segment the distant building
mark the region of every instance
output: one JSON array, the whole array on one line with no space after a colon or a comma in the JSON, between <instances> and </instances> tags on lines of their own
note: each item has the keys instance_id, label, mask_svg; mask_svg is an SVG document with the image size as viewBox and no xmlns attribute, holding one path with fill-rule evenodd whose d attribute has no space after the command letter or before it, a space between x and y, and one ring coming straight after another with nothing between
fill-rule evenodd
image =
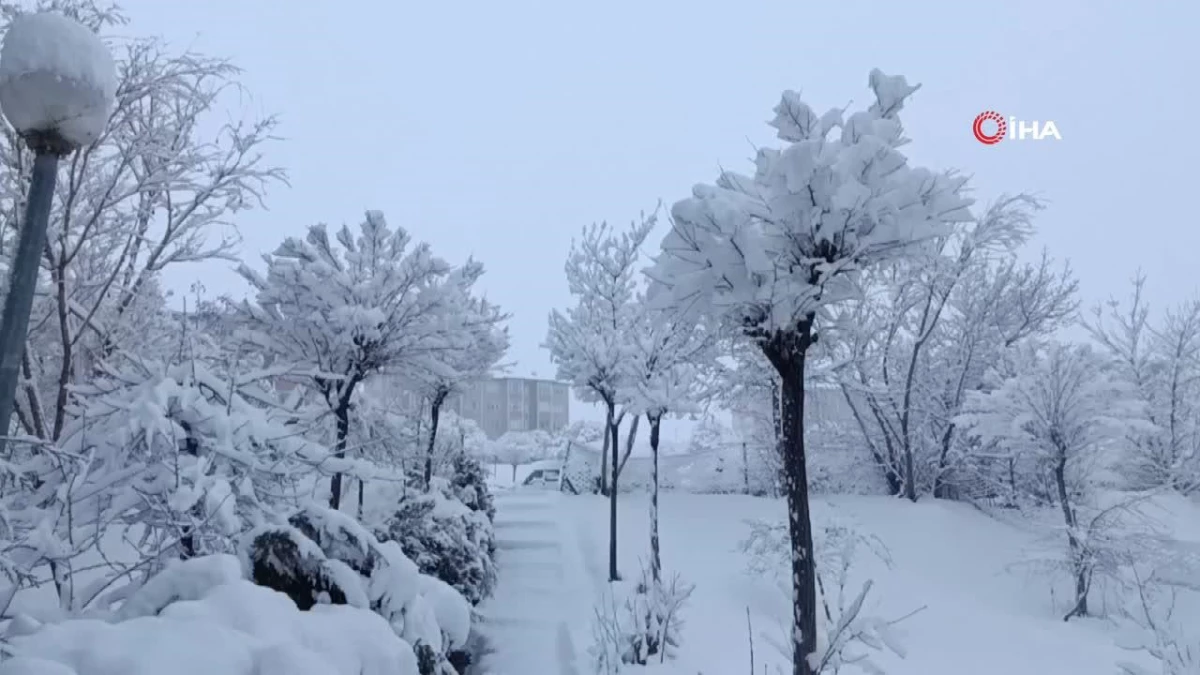
<instances>
[{"instance_id":1,"label":"distant building","mask_svg":"<svg viewBox=\"0 0 1200 675\"><path fill-rule=\"evenodd\" d=\"M475 421L489 438L494 439L509 431L541 430L553 433L567 426L570 421L569 411L570 385L551 380L515 377L501 377L478 381L468 386L463 393L449 397L442 410L451 410L460 416ZM406 409L415 411L420 403L413 392L401 392L401 403Z\"/></svg>"}]
</instances>

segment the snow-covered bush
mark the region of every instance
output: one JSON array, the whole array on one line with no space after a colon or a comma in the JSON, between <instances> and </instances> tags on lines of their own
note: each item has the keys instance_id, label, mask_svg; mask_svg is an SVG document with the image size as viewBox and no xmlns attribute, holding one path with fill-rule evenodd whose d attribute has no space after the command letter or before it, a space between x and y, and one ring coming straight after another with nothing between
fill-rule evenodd
<instances>
[{"instance_id":1,"label":"snow-covered bush","mask_svg":"<svg viewBox=\"0 0 1200 675\"><path fill-rule=\"evenodd\" d=\"M374 476L374 468L355 460L333 460L325 448L298 435L295 415L272 406L260 373L245 373L237 381L220 377L200 362L181 364L145 362L130 357L120 370L101 364L99 377L74 389L74 403L58 443L13 464L6 480L18 490L6 491L6 533L15 556L5 566L22 585L54 582L66 612L114 604L173 558L233 552L239 535L272 519L301 502L306 484L325 471L339 470L358 476ZM99 555L106 565L90 565L86 580L71 577L84 556Z\"/></svg>"},{"instance_id":2,"label":"snow-covered bush","mask_svg":"<svg viewBox=\"0 0 1200 675\"><path fill-rule=\"evenodd\" d=\"M891 628L896 622L864 614L864 604L874 583L868 578L857 592L849 588L859 552L864 549L886 566L891 566L890 554L881 540L874 536L863 534L850 525L834 520L826 523L817 532L814 542L818 599L821 609L818 619L819 631L813 673L832 675L853 667L869 675L879 675L883 672L871 656L886 651L902 657L905 653ZM786 574L790 559L788 530L786 522L748 521L750 532L740 545L747 556L747 572L752 575L773 577L784 592L791 583ZM791 658L786 639L780 640L765 634L766 641L774 645L785 658Z\"/></svg>"},{"instance_id":3,"label":"snow-covered bush","mask_svg":"<svg viewBox=\"0 0 1200 675\"><path fill-rule=\"evenodd\" d=\"M408 495L385 522L376 528L380 540L396 542L415 563L422 573L435 577L459 591L474 606L492 593L496 580L496 569L493 557L495 546L492 525L485 512L473 510L451 495L451 487L444 479L435 478L428 493Z\"/></svg>"},{"instance_id":4,"label":"snow-covered bush","mask_svg":"<svg viewBox=\"0 0 1200 675\"><path fill-rule=\"evenodd\" d=\"M473 511L485 514L489 521L494 521L496 510L493 502L493 498L488 487L486 471L477 457L464 453L454 456L450 484L453 488L456 496L465 505Z\"/></svg>"},{"instance_id":5,"label":"snow-covered bush","mask_svg":"<svg viewBox=\"0 0 1200 675\"><path fill-rule=\"evenodd\" d=\"M471 627L471 607L460 593L443 582L422 573L396 542L379 540L354 519L340 512L311 504L291 516L286 525L265 525L247 536L243 548L243 561L255 582L289 595L302 610L322 605L345 605L373 611L387 620L397 634L411 644L420 664L420 675L456 674L449 660L451 654L465 648Z\"/></svg>"},{"instance_id":6,"label":"snow-covered bush","mask_svg":"<svg viewBox=\"0 0 1200 675\"><path fill-rule=\"evenodd\" d=\"M611 584L600 605L596 607L592 626L594 642L588 649L597 675L610 675L621 672L624 665L644 665L673 659L680 644L680 636L683 625L681 611L694 589L694 585L685 582L676 574L668 581L652 579L651 569L643 567L640 581L630 589L619 583ZM622 588L628 592L624 599L618 600L617 596Z\"/></svg>"},{"instance_id":7,"label":"snow-covered bush","mask_svg":"<svg viewBox=\"0 0 1200 675\"><path fill-rule=\"evenodd\" d=\"M1194 623L1181 620L1176 611L1179 589L1172 583L1163 583L1152 572L1147 580L1142 578L1134 571L1138 599L1136 609L1124 611L1125 617L1134 635L1130 649L1148 655L1158 663L1159 668L1151 669L1132 663L1121 663L1122 675L1191 675L1200 672L1200 632Z\"/></svg>"},{"instance_id":8,"label":"snow-covered bush","mask_svg":"<svg viewBox=\"0 0 1200 675\"><path fill-rule=\"evenodd\" d=\"M1146 406L1146 415L1155 427L1130 436L1130 448L1121 459L1120 474L1128 487L1137 490L1169 486L1186 494L1200 489L1200 388L1200 298L1193 297L1175 307L1168 308L1151 321L1150 305L1144 295L1145 276L1139 273L1134 279L1132 293L1127 303L1121 303L1114 299L1095 307L1086 327L1114 363L1119 376L1133 388Z\"/></svg>"},{"instance_id":9,"label":"snow-covered bush","mask_svg":"<svg viewBox=\"0 0 1200 675\"><path fill-rule=\"evenodd\" d=\"M6 659L0 662L0 675L161 675L168 672L232 675L422 675L412 646L375 613L353 607L324 605L302 612L284 595L242 579L238 559L228 555L215 555L174 562L130 596L111 621L71 620L41 626L29 619L18 623L20 629L5 636Z\"/></svg>"}]
</instances>

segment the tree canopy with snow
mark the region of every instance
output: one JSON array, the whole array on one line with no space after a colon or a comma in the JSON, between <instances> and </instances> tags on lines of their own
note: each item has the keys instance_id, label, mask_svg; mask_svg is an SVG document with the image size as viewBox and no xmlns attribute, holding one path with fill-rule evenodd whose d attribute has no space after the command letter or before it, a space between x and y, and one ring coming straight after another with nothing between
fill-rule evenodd
<instances>
[{"instance_id":1,"label":"tree canopy with snow","mask_svg":"<svg viewBox=\"0 0 1200 675\"><path fill-rule=\"evenodd\" d=\"M391 230L380 211L368 211L356 235L346 225L336 232L336 245L323 224L310 227L306 239L288 237L272 255L263 256L268 268L265 277L244 264L238 270L257 291L256 298L241 305L246 337L260 349L279 356L297 374L304 375L336 421L336 456L345 457L352 397L363 380L382 371L426 368L448 350L468 348L465 335L447 331L448 300L460 300L460 277L446 261L434 256L426 243L410 246L411 238L404 229ZM342 494L341 473L332 475L330 502L336 509Z\"/></svg>"},{"instance_id":2,"label":"tree canopy with snow","mask_svg":"<svg viewBox=\"0 0 1200 675\"><path fill-rule=\"evenodd\" d=\"M446 336L445 343L428 358L422 359L407 370L407 382L428 407L430 414L423 481L427 486L432 477L435 449L442 409L448 397L463 390L467 386L488 376L499 363L509 346L509 335L503 323L508 317L497 306L474 294L474 286L484 271L482 264L472 259L454 271L444 285L447 295L443 302L442 330Z\"/></svg>"},{"instance_id":3,"label":"tree canopy with snow","mask_svg":"<svg viewBox=\"0 0 1200 675\"><path fill-rule=\"evenodd\" d=\"M546 458L552 454L554 442L552 437L546 432L538 430L528 431L509 431L489 443L492 449L490 453L498 463L511 467L512 473L512 481L516 481L516 470L521 465Z\"/></svg>"},{"instance_id":4,"label":"tree canopy with snow","mask_svg":"<svg viewBox=\"0 0 1200 675\"><path fill-rule=\"evenodd\" d=\"M648 275L669 289L658 301L754 341L782 378L782 435L795 587L793 660L795 675L813 674L809 656L817 652L817 604L803 432L804 369L807 352L816 339L815 327L823 307L854 296L853 274L871 264L906 254L913 244L946 234L954 224L971 220L970 201L963 194L966 178L910 165L899 149L907 142L898 115L909 96L918 89L903 78L872 70L868 81L876 99L870 107L847 116L839 107L818 115L795 91L784 92L771 124L786 147L760 149L753 176L724 171L713 184L696 185L691 196L672 206L672 226Z\"/></svg>"}]
</instances>

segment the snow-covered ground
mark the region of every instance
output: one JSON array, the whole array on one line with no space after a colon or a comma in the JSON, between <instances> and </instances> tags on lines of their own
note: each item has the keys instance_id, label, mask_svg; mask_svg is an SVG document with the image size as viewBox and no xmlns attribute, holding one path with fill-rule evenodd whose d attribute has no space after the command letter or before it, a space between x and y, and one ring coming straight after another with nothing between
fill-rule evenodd
<instances>
[{"instance_id":1,"label":"snow-covered ground","mask_svg":"<svg viewBox=\"0 0 1200 675\"><path fill-rule=\"evenodd\" d=\"M864 550L856 559L855 591L868 576L875 581L866 610L885 619L907 617L895 627L907 653L905 659L890 655L877 659L890 675L1099 675L1116 673L1119 661L1142 661L1139 655L1118 647L1112 622L1103 618L1062 621L1068 589L1045 576L1020 565L1048 545L1045 537L1018 523L1000 521L967 505L930 500L915 504L883 497L834 497L816 499L813 515L818 526L833 518L883 542L891 566ZM750 658L747 608L754 633L756 672L773 672L783 660L773 644L785 643L790 596L775 578L746 572L748 558L738 544L748 536L748 519L778 520L784 517L782 501L741 496L668 493L661 498L661 533L663 562L667 575L676 572L696 587L685 610L681 654L668 673L715 675L746 672ZM590 495L564 498L561 505L574 518L579 542L591 573L603 582L606 571L608 502ZM623 495L620 504L619 570L626 579L635 578L648 551L648 499L642 495ZM1181 499L1170 502L1171 507L1200 511ZM1180 515L1174 524L1184 528L1189 518ZM1181 532L1179 536L1196 537L1199 532Z\"/></svg>"}]
</instances>

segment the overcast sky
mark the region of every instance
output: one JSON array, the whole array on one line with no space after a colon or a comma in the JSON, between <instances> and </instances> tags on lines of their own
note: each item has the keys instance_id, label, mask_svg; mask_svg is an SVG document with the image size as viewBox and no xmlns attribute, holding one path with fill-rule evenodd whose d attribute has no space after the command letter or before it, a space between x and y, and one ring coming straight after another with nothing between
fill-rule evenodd
<instances>
[{"instance_id":1,"label":"overcast sky","mask_svg":"<svg viewBox=\"0 0 1200 675\"><path fill-rule=\"evenodd\" d=\"M572 237L591 220L625 224L645 209L686 196L692 183L713 179L719 166L745 167L754 145L772 142L767 121L782 89L800 89L815 108L868 103L867 74L874 66L922 84L904 115L913 161L939 168L956 167L973 175L978 198L988 200L1003 192L1034 191L1051 200L1037 244L1073 261L1087 303L1127 291L1127 280L1140 265L1148 272L1151 298L1162 306L1192 294L1200 277L1200 223L1191 199L1198 193L1197 86L1199 4L1193 0L1132 2L1068 0L865 2L654 0L590 3L544 0L410 2L389 0L124 0L135 33L161 35L175 45L231 58L243 68L251 112L280 114L285 141L270 148L270 160L290 170L292 186L269 194L269 211L244 214L239 221L247 257L255 258L313 222L357 224L366 208L378 209L453 262L474 254L489 267L482 287L510 313L517 374L554 375L541 344L549 310L570 303L561 268ZM973 117L988 108L1022 120L1054 120L1064 139L982 145L970 134ZM209 293L244 293L244 286L227 268L177 268L168 279L180 291L201 277ZM599 417L575 405L572 416Z\"/></svg>"}]
</instances>

